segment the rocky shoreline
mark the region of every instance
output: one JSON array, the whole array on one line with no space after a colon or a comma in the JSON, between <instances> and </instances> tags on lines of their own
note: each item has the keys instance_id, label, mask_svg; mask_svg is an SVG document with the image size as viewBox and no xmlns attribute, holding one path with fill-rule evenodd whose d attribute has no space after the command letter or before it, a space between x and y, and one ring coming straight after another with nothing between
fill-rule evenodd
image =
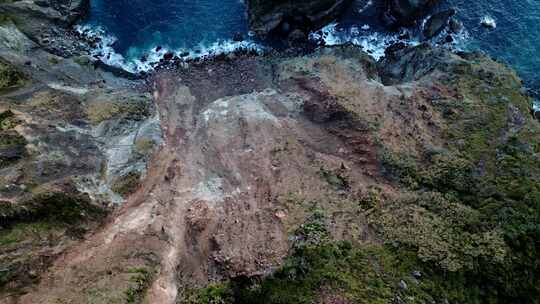
<instances>
[{"instance_id":1,"label":"rocky shoreline","mask_svg":"<svg viewBox=\"0 0 540 304\"><path fill-rule=\"evenodd\" d=\"M507 67L481 54L455 53L425 44L413 47L395 44L379 62L353 45L330 47L301 46L262 55L243 52L198 61L164 60L154 72L141 77L101 64L88 56L91 46L72 31L72 25L85 15L89 1L20 1L0 3L0 263L0 303L453 303L534 303L540 298L538 258L540 183L540 125L531 114L531 99L523 92L521 80ZM294 43L344 10L349 1L309 1L299 5L249 0L251 27L262 36L275 34ZM391 26L412 24L437 1L381 1L382 15ZM449 10L429 19L426 36L433 35L442 27L453 27Z\"/></svg>"}]
</instances>

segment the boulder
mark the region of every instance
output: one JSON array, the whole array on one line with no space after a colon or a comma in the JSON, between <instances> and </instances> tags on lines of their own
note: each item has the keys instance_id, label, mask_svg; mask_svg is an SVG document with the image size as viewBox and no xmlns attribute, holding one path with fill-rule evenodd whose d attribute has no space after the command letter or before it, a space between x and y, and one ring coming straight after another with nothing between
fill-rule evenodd
<instances>
[{"instance_id":1,"label":"boulder","mask_svg":"<svg viewBox=\"0 0 540 304\"><path fill-rule=\"evenodd\" d=\"M447 26L451 17L457 12L453 9L449 9L435 14L430 17L427 21L423 31L425 39L429 39L437 35L444 30Z\"/></svg>"},{"instance_id":2,"label":"boulder","mask_svg":"<svg viewBox=\"0 0 540 304\"><path fill-rule=\"evenodd\" d=\"M291 32L297 29L308 31L321 27L335 19L348 8L353 0L260 0L247 0L249 22L252 29L259 37L264 37L272 33L281 32L285 38Z\"/></svg>"},{"instance_id":3,"label":"boulder","mask_svg":"<svg viewBox=\"0 0 540 304\"><path fill-rule=\"evenodd\" d=\"M453 67L463 62L463 59L457 55L440 48L432 48L427 42L414 47L408 47L403 44L397 43L386 49L384 58L378 63L380 76L384 84L388 85L392 85L406 82L417 81L436 70L442 73L449 73Z\"/></svg>"}]
</instances>

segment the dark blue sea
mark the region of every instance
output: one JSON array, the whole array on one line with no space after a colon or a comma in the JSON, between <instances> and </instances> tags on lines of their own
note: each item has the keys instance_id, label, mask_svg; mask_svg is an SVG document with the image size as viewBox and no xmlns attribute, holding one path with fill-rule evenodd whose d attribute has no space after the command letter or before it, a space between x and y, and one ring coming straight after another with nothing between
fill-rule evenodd
<instances>
[{"instance_id":1,"label":"dark blue sea","mask_svg":"<svg viewBox=\"0 0 540 304\"><path fill-rule=\"evenodd\" d=\"M86 23L93 28L101 27L104 33L115 38L109 42L108 49L117 53L111 60L123 60L140 64L159 46L168 50L197 52L202 53L211 49L221 48L225 51L232 46L232 37L239 32L245 37L249 37L244 4L239 0L92 0L91 17ZM530 88L540 89L540 41L540 0L446 0L438 9L453 7L457 9L459 19L465 24L465 30L456 38L455 47L467 50L482 50L496 58L514 66ZM378 58L382 55L385 47L396 40L396 34L384 32L374 15L376 10L371 3L377 1L357 0L354 11L326 29L330 34L326 39L329 45L352 40ZM479 24L483 17L491 17L496 23L496 28L489 29Z\"/></svg>"},{"instance_id":2,"label":"dark blue sea","mask_svg":"<svg viewBox=\"0 0 540 304\"><path fill-rule=\"evenodd\" d=\"M492 56L513 66L517 70L528 86L537 91L540 89L540 0L453 0L449 3L458 9L458 16L463 21L470 36L466 44L467 48L473 50L483 50ZM497 27L493 29L487 29L479 25L479 20L485 16L490 16L496 21Z\"/></svg>"},{"instance_id":3,"label":"dark blue sea","mask_svg":"<svg viewBox=\"0 0 540 304\"><path fill-rule=\"evenodd\" d=\"M90 28L99 35L104 37L104 44L99 52L104 58L106 62L133 70L151 68L146 63L156 60L167 51L185 52L190 51L193 56L207 54L211 52L221 51L225 52L238 47L253 47L249 42L237 43L232 42L234 36L240 34L246 38L248 33L247 18L244 5L242 0L92 0L89 19L84 24L83 30Z\"/></svg>"}]
</instances>

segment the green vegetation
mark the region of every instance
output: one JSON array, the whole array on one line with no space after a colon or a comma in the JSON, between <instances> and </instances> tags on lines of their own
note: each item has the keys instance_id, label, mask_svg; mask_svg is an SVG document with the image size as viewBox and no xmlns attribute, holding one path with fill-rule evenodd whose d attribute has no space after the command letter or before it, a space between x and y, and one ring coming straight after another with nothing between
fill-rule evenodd
<instances>
[{"instance_id":1,"label":"green vegetation","mask_svg":"<svg viewBox=\"0 0 540 304\"><path fill-rule=\"evenodd\" d=\"M123 196L126 196L130 194L134 193L140 184L141 174L138 172L130 172L118 178L113 182L111 189L115 192Z\"/></svg>"},{"instance_id":2,"label":"green vegetation","mask_svg":"<svg viewBox=\"0 0 540 304\"><path fill-rule=\"evenodd\" d=\"M146 156L148 156L156 146L156 142L154 140L147 138L141 138L136 140L135 145L135 151L140 154Z\"/></svg>"},{"instance_id":3,"label":"green vegetation","mask_svg":"<svg viewBox=\"0 0 540 304\"><path fill-rule=\"evenodd\" d=\"M50 261L50 257L42 257L37 249L49 246L53 247L70 239L82 237L86 231L85 223L89 221L97 221L105 215L103 210L95 206L91 205L87 197L80 195L46 191L37 189L33 198L27 201L16 204L0 201L0 264L4 265L0 271L0 291L11 293L35 280L38 272L44 270ZM29 268L34 272L28 272Z\"/></svg>"},{"instance_id":4,"label":"green vegetation","mask_svg":"<svg viewBox=\"0 0 540 304\"><path fill-rule=\"evenodd\" d=\"M2 168L13 164L23 157L26 153L26 141L24 137L20 135L17 131L13 130L18 124L18 122L13 112L9 110L0 113L0 168Z\"/></svg>"},{"instance_id":5,"label":"green vegetation","mask_svg":"<svg viewBox=\"0 0 540 304\"><path fill-rule=\"evenodd\" d=\"M126 298L126 303L143 303L144 298L146 289L148 288L151 281L152 273L145 268L135 268L129 270L128 273L130 273L129 284L128 289L124 291Z\"/></svg>"},{"instance_id":6,"label":"green vegetation","mask_svg":"<svg viewBox=\"0 0 540 304\"><path fill-rule=\"evenodd\" d=\"M253 304L318 303L322 300L334 300L338 303L392 303L396 301L402 303L443 303L445 299L453 301L469 301L474 302L481 296L478 289L468 288L466 279L461 273L445 272L438 272L432 263L427 263L418 258L414 251L386 245L353 245L349 242L329 240L322 211L315 209L307 221L296 232L297 240L294 244L291 254L285 261L283 266L271 276L261 279L251 278L237 279L230 282L216 284L191 292L182 303L198 304L207 303L248 303Z\"/></svg>"},{"instance_id":7,"label":"green vegetation","mask_svg":"<svg viewBox=\"0 0 540 304\"><path fill-rule=\"evenodd\" d=\"M86 116L93 125L97 125L107 120L120 118L137 121L148 117L150 112L150 104L146 98L137 96L123 97L119 96L113 101L94 101L87 105L86 112Z\"/></svg>"},{"instance_id":8,"label":"green vegetation","mask_svg":"<svg viewBox=\"0 0 540 304\"><path fill-rule=\"evenodd\" d=\"M383 152L382 157L387 176L407 187L412 193L410 199L399 202L392 207L375 212L372 218L389 243L413 250L422 261L436 263L438 272L452 274L467 291L477 290L478 295L454 295L450 300L469 303L539 303L540 299L540 207L540 126L528 114L530 100L519 92L520 82L514 74L503 67L493 63L486 64L480 59L477 63L458 66L458 77L449 83L463 98L456 100L440 101L435 105L444 118L446 127L442 131L446 146L436 153L426 151L422 159Z\"/></svg>"},{"instance_id":9,"label":"green vegetation","mask_svg":"<svg viewBox=\"0 0 540 304\"><path fill-rule=\"evenodd\" d=\"M232 287L230 283L224 282L226 283L220 283L212 284L204 288L200 289L193 289L185 291L183 298L179 300L181 304L223 304L234 303L234 293Z\"/></svg>"},{"instance_id":10,"label":"green vegetation","mask_svg":"<svg viewBox=\"0 0 540 304\"><path fill-rule=\"evenodd\" d=\"M102 103L93 103L88 106L86 113L88 117L92 124L96 125L102 122L110 119L120 114L121 113L121 109L120 105L114 103L108 102L104 102Z\"/></svg>"},{"instance_id":11,"label":"green vegetation","mask_svg":"<svg viewBox=\"0 0 540 304\"><path fill-rule=\"evenodd\" d=\"M349 188L349 184L346 178L339 172L334 172L321 167L319 171L320 176L330 185L335 188L339 190L344 190Z\"/></svg>"},{"instance_id":12,"label":"green vegetation","mask_svg":"<svg viewBox=\"0 0 540 304\"><path fill-rule=\"evenodd\" d=\"M4 62L0 61L0 90L15 87L21 86L25 83L26 79L22 73L18 71L11 65ZM0 17L0 23L5 22Z\"/></svg>"},{"instance_id":13,"label":"green vegetation","mask_svg":"<svg viewBox=\"0 0 540 304\"><path fill-rule=\"evenodd\" d=\"M0 233L0 246L7 246L19 243L25 240L31 239L34 240L42 240L47 239L48 235L52 231L56 228L54 224L48 221L43 222L27 223L20 223L16 224L10 229L2 230Z\"/></svg>"}]
</instances>

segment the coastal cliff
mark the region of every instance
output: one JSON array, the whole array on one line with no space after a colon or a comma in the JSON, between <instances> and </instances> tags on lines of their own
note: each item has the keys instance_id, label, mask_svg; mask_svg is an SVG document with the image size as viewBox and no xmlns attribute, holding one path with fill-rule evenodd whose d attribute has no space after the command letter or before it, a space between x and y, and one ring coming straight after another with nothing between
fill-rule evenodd
<instances>
[{"instance_id":1,"label":"coastal cliff","mask_svg":"<svg viewBox=\"0 0 540 304\"><path fill-rule=\"evenodd\" d=\"M92 62L75 36L48 36L62 43L42 43L41 37L8 16L0 27L0 303L539 303L540 270L538 265L540 229L540 124L531 114L531 98L524 94L521 81L510 68L479 53L456 53L424 44L414 47L392 46L378 63L356 46L321 47L307 54L234 54L186 63L174 69L159 69L144 78L126 78ZM70 21L51 27L51 31L68 32Z\"/></svg>"}]
</instances>

